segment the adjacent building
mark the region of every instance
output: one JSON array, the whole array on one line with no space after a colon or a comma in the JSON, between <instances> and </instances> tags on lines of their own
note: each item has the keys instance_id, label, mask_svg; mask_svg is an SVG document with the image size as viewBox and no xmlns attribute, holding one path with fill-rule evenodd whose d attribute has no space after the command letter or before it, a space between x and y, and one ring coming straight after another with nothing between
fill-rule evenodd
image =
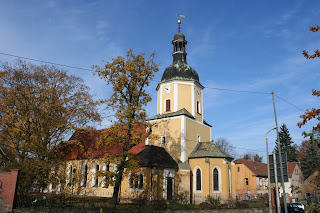
<instances>
[{"instance_id":1,"label":"adjacent building","mask_svg":"<svg viewBox=\"0 0 320 213\"><path fill-rule=\"evenodd\" d=\"M262 195L268 193L268 183L267 164L250 160L240 159L238 159L234 161L236 169L235 175L236 177L236 190L237 198L242 199L249 199L257 197L258 195Z\"/></svg>"}]
</instances>

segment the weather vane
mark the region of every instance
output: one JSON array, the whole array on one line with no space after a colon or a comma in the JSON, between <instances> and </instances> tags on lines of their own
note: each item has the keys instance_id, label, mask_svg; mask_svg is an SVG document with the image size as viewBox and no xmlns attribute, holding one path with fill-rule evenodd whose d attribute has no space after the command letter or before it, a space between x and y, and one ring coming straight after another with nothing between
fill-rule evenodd
<instances>
[{"instance_id":1,"label":"weather vane","mask_svg":"<svg viewBox=\"0 0 320 213\"><path fill-rule=\"evenodd\" d=\"M177 22L178 24L178 32L180 32L180 29L181 21L179 18ZM185 18L185 16L181 14L176 15L180 18Z\"/></svg>"}]
</instances>

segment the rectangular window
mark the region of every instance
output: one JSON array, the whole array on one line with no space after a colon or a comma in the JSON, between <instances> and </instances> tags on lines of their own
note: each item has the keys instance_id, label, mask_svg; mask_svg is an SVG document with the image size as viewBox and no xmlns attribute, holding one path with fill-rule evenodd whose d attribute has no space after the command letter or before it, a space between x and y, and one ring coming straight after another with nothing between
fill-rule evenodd
<instances>
[{"instance_id":1,"label":"rectangular window","mask_svg":"<svg viewBox=\"0 0 320 213\"><path fill-rule=\"evenodd\" d=\"M201 102L197 101L196 108L198 114L201 114L200 103Z\"/></svg>"},{"instance_id":2,"label":"rectangular window","mask_svg":"<svg viewBox=\"0 0 320 213\"><path fill-rule=\"evenodd\" d=\"M161 136L161 144L164 145L166 144L166 136Z\"/></svg>"},{"instance_id":3,"label":"rectangular window","mask_svg":"<svg viewBox=\"0 0 320 213\"><path fill-rule=\"evenodd\" d=\"M166 112L172 111L171 110L171 106L170 108L171 103L170 99L167 99L166 102Z\"/></svg>"},{"instance_id":4,"label":"rectangular window","mask_svg":"<svg viewBox=\"0 0 320 213\"><path fill-rule=\"evenodd\" d=\"M245 185L248 186L249 185L249 181L248 178L245 178Z\"/></svg>"},{"instance_id":5,"label":"rectangular window","mask_svg":"<svg viewBox=\"0 0 320 213\"><path fill-rule=\"evenodd\" d=\"M240 167L237 167L238 172L240 172Z\"/></svg>"},{"instance_id":6,"label":"rectangular window","mask_svg":"<svg viewBox=\"0 0 320 213\"><path fill-rule=\"evenodd\" d=\"M129 187L132 189L136 189L134 190L140 189L138 190L143 190L144 184L144 178L142 173L137 173L139 174L131 174L129 177Z\"/></svg>"}]
</instances>

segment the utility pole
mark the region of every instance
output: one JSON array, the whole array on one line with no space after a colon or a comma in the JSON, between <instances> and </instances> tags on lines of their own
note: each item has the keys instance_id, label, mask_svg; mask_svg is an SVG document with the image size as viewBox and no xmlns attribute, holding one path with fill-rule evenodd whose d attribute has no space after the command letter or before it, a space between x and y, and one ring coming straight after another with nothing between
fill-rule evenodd
<instances>
[{"instance_id":1,"label":"utility pole","mask_svg":"<svg viewBox=\"0 0 320 213\"><path fill-rule=\"evenodd\" d=\"M278 126L276 110L275 103L274 95L274 91L272 91L273 107L274 109L275 123L277 135L279 158L280 166L281 182L283 190L283 195L284 207L285 213L287 213L287 206L286 197L284 181L283 168L282 162L281 149L279 135ZM276 160L275 163L277 162Z\"/></svg>"},{"instance_id":2,"label":"utility pole","mask_svg":"<svg viewBox=\"0 0 320 213\"><path fill-rule=\"evenodd\" d=\"M275 197L276 201L277 211L279 213L281 213L280 203L279 198L278 180L277 169L276 156L275 149L273 152L273 162L275 179L275 183L276 199Z\"/></svg>"},{"instance_id":3,"label":"utility pole","mask_svg":"<svg viewBox=\"0 0 320 213\"><path fill-rule=\"evenodd\" d=\"M267 164L268 180L268 197L269 213L272 213L272 209L271 194L271 186L270 169L269 155L268 152L268 133L277 128L275 127L273 128L266 133L266 148L267 160Z\"/></svg>"}]
</instances>

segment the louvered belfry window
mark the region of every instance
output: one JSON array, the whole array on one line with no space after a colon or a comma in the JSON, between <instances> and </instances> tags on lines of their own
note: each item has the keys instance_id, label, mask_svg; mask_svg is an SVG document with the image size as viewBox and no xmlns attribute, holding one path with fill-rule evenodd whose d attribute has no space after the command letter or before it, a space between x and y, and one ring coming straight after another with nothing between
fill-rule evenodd
<instances>
[{"instance_id":1,"label":"louvered belfry window","mask_svg":"<svg viewBox=\"0 0 320 213\"><path fill-rule=\"evenodd\" d=\"M167 99L166 102L166 112L171 111L170 104L171 106L170 99Z\"/></svg>"}]
</instances>

